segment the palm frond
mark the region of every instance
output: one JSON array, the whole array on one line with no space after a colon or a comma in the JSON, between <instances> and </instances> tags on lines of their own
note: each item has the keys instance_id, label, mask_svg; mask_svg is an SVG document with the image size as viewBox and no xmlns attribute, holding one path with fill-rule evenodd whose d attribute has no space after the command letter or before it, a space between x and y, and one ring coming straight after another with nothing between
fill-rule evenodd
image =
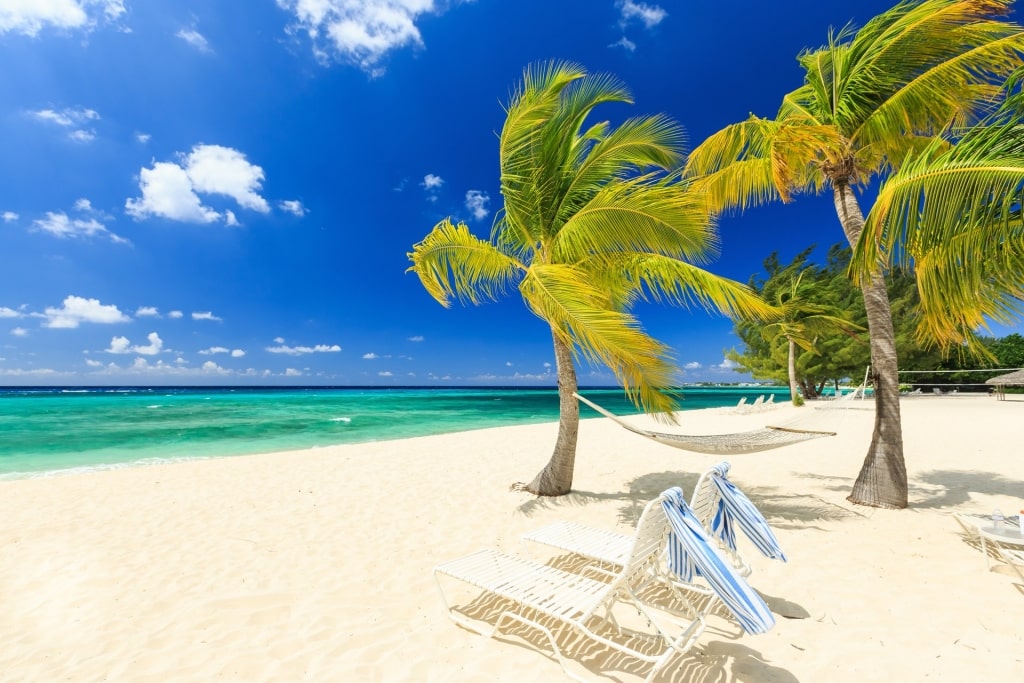
<instances>
[{"instance_id":1,"label":"palm frond","mask_svg":"<svg viewBox=\"0 0 1024 683\"><path fill-rule=\"evenodd\" d=\"M463 303L479 304L482 300L497 300L515 280L525 266L499 250L489 242L478 238L472 234L464 223L453 225L449 219L444 219L420 242L416 244L408 255L413 265L406 271L415 273L428 293L444 306L448 307L452 298L456 298Z\"/></svg>"},{"instance_id":2,"label":"palm frond","mask_svg":"<svg viewBox=\"0 0 1024 683\"><path fill-rule=\"evenodd\" d=\"M609 307L609 299L587 272L574 267L560 264L545 264L532 267L520 285L520 291L533 312L550 324L554 332L586 360L607 366L622 384L630 398L648 412L665 413L676 409L675 401L665 392L674 385L676 370L668 347L646 334L635 317Z\"/></svg>"},{"instance_id":3,"label":"palm frond","mask_svg":"<svg viewBox=\"0 0 1024 683\"><path fill-rule=\"evenodd\" d=\"M704 261L716 251L717 239L711 214L704 196L690 189L686 183L675 182L670 178L647 175L623 181L611 181L602 186L590 200L573 214L561 228L552 243L552 259L559 262L572 263L596 254L642 251L668 254L694 261Z\"/></svg>"}]
</instances>

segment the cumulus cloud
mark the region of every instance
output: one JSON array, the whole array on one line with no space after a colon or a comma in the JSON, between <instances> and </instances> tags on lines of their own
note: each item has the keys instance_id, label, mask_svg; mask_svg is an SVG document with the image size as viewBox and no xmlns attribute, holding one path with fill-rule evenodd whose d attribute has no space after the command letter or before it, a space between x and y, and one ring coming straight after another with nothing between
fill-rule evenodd
<instances>
[{"instance_id":1,"label":"cumulus cloud","mask_svg":"<svg viewBox=\"0 0 1024 683\"><path fill-rule=\"evenodd\" d=\"M727 358L723 358L723 361L719 364L712 366L716 368L730 370L739 367L739 363Z\"/></svg>"},{"instance_id":2,"label":"cumulus cloud","mask_svg":"<svg viewBox=\"0 0 1024 683\"><path fill-rule=\"evenodd\" d=\"M20 214L10 211L4 211L0 216L5 223L9 223L18 220Z\"/></svg>"},{"instance_id":3,"label":"cumulus cloud","mask_svg":"<svg viewBox=\"0 0 1024 683\"><path fill-rule=\"evenodd\" d=\"M668 13L662 7L632 0L620 0L617 4L620 10L621 18L621 23L624 25L630 23L635 20L643 24L645 28L651 28L657 25L667 17Z\"/></svg>"},{"instance_id":4,"label":"cumulus cloud","mask_svg":"<svg viewBox=\"0 0 1024 683\"><path fill-rule=\"evenodd\" d=\"M372 352L368 352L370 353L365 353L362 357L362 359L366 359L370 360L378 358L377 354L376 354Z\"/></svg>"},{"instance_id":5,"label":"cumulus cloud","mask_svg":"<svg viewBox=\"0 0 1024 683\"><path fill-rule=\"evenodd\" d=\"M320 344L312 347L306 346L296 346L292 347L282 344L283 340L275 347L266 347L265 350L271 353L291 355L295 356L314 353L333 353L342 351L340 346L336 344L332 345Z\"/></svg>"},{"instance_id":6,"label":"cumulus cloud","mask_svg":"<svg viewBox=\"0 0 1024 683\"><path fill-rule=\"evenodd\" d=\"M184 222L207 223L223 220L230 225L238 223L230 210L222 214L204 204L198 194L222 195L232 198L243 208L265 213L270 212L270 206L259 193L265 176L262 168L248 162L244 154L237 150L217 145L199 144L187 155L181 155L181 163L167 162L154 162L152 167L141 169L138 177L142 197L127 200L125 204L126 212L137 219L156 216Z\"/></svg>"},{"instance_id":7,"label":"cumulus cloud","mask_svg":"<svg viewBox=\"0 0 1024 683\"><path fill-rule=\"evenodd\" d=\"M326 61L332 51L339 59L358 66L372 76L383 75L383 68L379 65L384 56L392 50L408 46L418 47L424 44L415 22L425 13L442 13L448 5L461 1L427 0L277 0L278 6L294 15L294 21L288 28L289 33L305 32L311 40L314 53L319 60Z\"/></svg>"},{"instance_id":8,"label":"cumulus cloud","mask_svg":"<svg viewBox=\"0 0 1024 683\"><path fill-rule=\"evenodd\" d=\"M0 318L20 318L25 316L22 312L6 307L0 306Z\"/></svg>"},{"instance_id":9,"label":"cumulus cloud","mask_svg":"<svg viewBox=\"0 0 1024 683\"><path fill-rule=\"evenodd\" d=\"M60 308L52 307L45 308L43 327L52 328L77 328L82 323L112 324L117 323L129 322L130 318L119 311L116 305L102 305L98 299L88 299L72 295L65 298Z\"/></svg>"},{"instance_id":10,"label":"cumulus cloud","mask_svg":"<svg viewBox=\"0 0 1024 683\"><path fill-rule=\"evenodd\" d=\"M297 369L291 368L287 368L284 374L287 377L292 377L303 376L303 372Z\"/></svg>"},{"instance_id":11,"label":"cumulus cloud","mask_svg":"<svg viewBox=\"0 0 1024 683\"><path fill-rule=\"evenodd\" d=\"M477 190L470 190L466 192L465 201L465 206L472 214L476 220L481 220L490 214L487 205L491 198L484 192Z\"/></svg>"},{"instance_id":12,"label":"cumulus cloud","mask_svg":"<svg viewBox=\"0 0 1024 683\"><path fill-rule=\"evenodd\" d=\"M104 237L118 244L128 244L129 241L110 231L94 217L84 218L71 218L64 212L46 212L44 218L33 220L32 229L50 234L60 238L81 238Z\"/></svg>"},{"instance_id":13,"label":"cumulus cloud","mask_svg":"<svg viewBox=\"0 0 1024 683\"><path fill-rule=\"evenodd\" d=\"M179 319L183 317L183 312L178 310L173 310L168 313L168 317L174 319Z\"/></svg>"},{"instance_id":14,"label":"cumulus cloud","mask_svg":"<svg viewBox=\"0 0 1024 683\"><path fill-rule=\"evenodd\" d=\"M282 210L286 212L300 217L307 213L308 209L304 207L301 201L297 200L286 200L279 202L278 207Z\"/></svg>"},{"instance_id":15,"label":"cumulus cloud","mask_svg":"<svg viewBox=\"0 0 1024 683\"><path fill-rule=\"evenodd\" d=\"M101 21L113 22L120 18L126 11L122 0L17 0L0 4L0 34L8 32L18 33L33 37L45 28L53 28L60 31L68 31L74 29L90 30Z\"/></svg>"},{"instance_id":16,"label":"cumulus cloud","mask_svg":"<svg viewBox=\"0 0 1024 683\"><path fill-rule=\"evenodd\" d=\"M160 316L157 307L151 307L141 306L136 310L135 317L155 317L159 318Z\"/></svg>"},{"instance_id":17,"label":"cumulus cloud","mask_svg":"<svg viewBox=\"0 0 1024 683\"><path fill-rule=\"evenodd\" d=\"M207 311L208 312L193 312L191 315L192 319L195 320L222 321L222 318L215 315L211 312Z\"/></svg>"},{"instance_id":18,"label":"cumulus cloud","mask_svg":"<svg viewBox=\"0 0 1024 683\"><path fill-rule=\"evenodd\" d=\"M144 144L148 143L152 136L147 133L138 132L134 135L136 139L139 143Z\"/></svg>"},{"instance_id":19,"label":"cumulus cloud","mask_svg":"<svg viewBox=\"0 0 1024 683\"><path fill-rule=\"evenodd\" d=\"M444 179L437 175L428 173L424 177L423 181L421 184L425 189L429 191L438 189L442 187L444 183Z\"/></svg>"},{"instance_id":20,"label":"cumulus cloud","mask_svg":"<svg viewBox=\"0 0 1024 683\"><path fill-rule=\"evenodd\" d=\"M123 336L116 336L111 339L110 347L104 352L114 354L122 354L133 353L143 355L155 355L159 354L163 346L163 342L157 332L152 332L147 337L149 344L145 345L132 345L129 339Z\"/></svg>"},{"instance_id":21,"label":"cumulus cloud","mask_svg":"<svg viewBox=\"0 0 1024 683\"><path fill-rule=\"evenodd\" d=\"M182 28L175 35L194 48L198 51L204 53L211 53L212 51L206 38L199 32L193 28Z\"/></svg>"},{"instance_id":22,"label":"cumulus cloud","mask_svg":"<svg viewBox=\"0 0 1024 683\"><path fill-rule=\"evenodd\" d=\"M684 369L690 370L699 369L703 367L700 362L692 361L694 362L689 362L684 365Z\"/></svg>"},{"instance_id":23,"label":"cumulus cloud","mask_svg":"<svg viewBox=\"0 0 1024 683\"><path fill-rule=\"evenodd\" d=\"M379 373L378 371L378 376L385 377L389 377L393 376L393 373L389 371L380 371Z\"/></svg>"},{"instance_id":24,"label":"cumulus cloud","mask_svg":"<svg viewBox=\"0 0 1024 683\"><path fill-rule=\"evenodd\" d=\"M14 336L23 337L28 335L28 331L24 328L16 327L11 330L10 334Z\"/></svg>"},{"instance_id":25,"label":"cumulus cloud","mask_svg":"<svg viewBox=\"0 0 1024 683\"><path fill-rule=\"evenodd\" d=\"M247 353L241 349L235 349L230 352L231 357L236 358L244 357Z\"/></svg>"}]
</instances>

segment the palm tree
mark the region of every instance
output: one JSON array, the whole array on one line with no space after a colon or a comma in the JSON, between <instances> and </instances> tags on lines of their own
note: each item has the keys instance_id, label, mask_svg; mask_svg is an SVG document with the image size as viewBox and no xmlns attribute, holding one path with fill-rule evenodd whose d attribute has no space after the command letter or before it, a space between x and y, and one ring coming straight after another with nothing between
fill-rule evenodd
<instances>
[{"instance_id":1,"label":"palm tree","mask_svg":"<svg viewBox=\"0 0 1024 683\"><path fill-rule=\"evenodd\" d=\"M1020 28L1004 19L1013 0L910 0L899 4L868 22L862 29L831 32L826 47L801 53L797 59L806 72L803 86L785 96L774 120L754 117L718 132L693 151L686 172L710 193L715 207L742 209L778 198L787 203L795 193L830 190L845 237L852 246L860 239L865 220L853 189L897 169L911 155L946 137L950 129L978 119L999 95L999 85L1021 62L1024 38ZM866 458L848 500L856 504L903 509L908 503L900 414L896 347L884 273L876 268L860 279L868 319L876 409L874 431Z\"/></svg>"},{"instance_id":2,"label":"palm tree","mask_svg":"<svg viewBox=\"0 0 1024 683\"><path fill-rule=\"evenodd\" d=\"M764 339L771 343L781 338L786 340L788 348L788 376L792 401L794 405L803 405L797 390L796 355L797 347L816 355L815 341L819 336L839 331L851 334L854 329L861 329L856 325L832 314L833 310L827 306L813 302L813 296L808 296L807 287L800 288L805 270L790 281L790 287L776 291L775 304L781 315L778 319L761 327L761 333Z\"/></svg>"},{"instance_id":3,"label":"palm tree","mask_svg":"<svg viewBox=\"0 0 1024 683\"><path fill-rule=\"evenodd\" d=\"M635 405L670 419L676 403L666 390L673 386L677 371L668 347L646 334L629 308L640 299L699 305L734 315L767 315L772 310L744 286L696 267L713 252L716 242L713 223L704 195L691 190L671 169L681 161L681 128L662 115L629 119L615 129L606 121L583 127L594 106L606 102L631 102L628 90L613 77L588 74L576 64L554 62L528 67L510 100L499 142L501 181L504 206L487 241L474 236L465 224L442 220L409 254L412 270L435 299L447 308L452 298L475 304L495 299L516 286L528 308L551 327L556 361L560 402L559 433L550 463L529 483L515 486L539 495L563 495L571 489L579 419L574 356L609 366Z\"/></svg>"},{"instance_id":4,"label":"palm tree","mask_svg":"<svg viewBox=\"0 0 1024 683\"><path fill-rule=\"evenodd\" d=\"M853 266L857 273L868 272L878 264L915 263L923 317L918 336L943 347L964 349L976 356L992 356L974 333L992 321L1008 324L1019 318L1024 307L1024 217L1021 212L1024 181L1024 99L1018 84L1024 75L1022 68L1007 88L1010 95L1000 110L982 124L968 129L952 148L935 144L910 161L883 183L854 255Z\"/></svg>"}]
</instances>

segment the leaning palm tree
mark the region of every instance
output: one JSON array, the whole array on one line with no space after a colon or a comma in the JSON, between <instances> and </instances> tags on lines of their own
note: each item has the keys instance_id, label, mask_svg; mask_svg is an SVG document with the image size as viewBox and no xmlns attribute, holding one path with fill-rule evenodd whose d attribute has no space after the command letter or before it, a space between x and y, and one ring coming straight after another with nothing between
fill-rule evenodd
<instances>
[{"instance_id":1,"label":"leaning palm tree","mask_svg":"<svg viewBox=\"0 0 1024 683\"><path fill-rule=\"evenodd\" d=\"M796 193L830 191L846 239L855 246L865 223L854 189L900 168L906 159L939 139L942 145L950 129L979 119L998 96L1000 82L1021 63L1024 35L1018 26L1004 19L1013 0L908 0L871 20L860 30L845 29L830 35L828 45L797 57L806 74L803 86L785 96L775 119L751 118L714 134L690 155L686 174L709 192L718 209L742 209L775 199L788 202ZM900 509L908 504L899 401L896 347L884 273L876 268L860 280L868 321L877 414L871 444L849 499L854 503Z\"/></svg>"},{"instance_id":2,"label":"leaning palm tree","mask_svg":"<svg viewBox=\"0 0 1024 683\"><path fill-rule=\"evenodd\" d=\"M934 144L904 165L882 185L854 254L853 267L858 276L869 273L880 264L915 264L922 314L919 336L942 347L964 349L976 355L991 356L975 334L993 321L1010 325L1024 313L1024 139L1024 96L1019 88L1024 75L1023 67L1007 85L1009 96L1002 107L981 125L968 128L952 147Z\"/></svg>"},{"instance_id":3,"label":"leaning palm tree","mask_svg":"<svg viewBox=\"0 0 1024 683\"><path fill-rule=\"evenodd\" d=\"M850 334L854 331L861 328L857 325L833 314L834 309L814 301L814 298L801 283L806 270L790 280L790 286L776 292L775 303L779 318L761 327L762 337L770 343L783 339L787 345L787 368L792 404L803 405L798 393L796 367L797 347L808 353L817 354L815 342L819 336L840 331Z\"/></svg>"},{"instance_id":4,"label":"leaning palm tree","mask_svg":"<svg viewBox=\"0 0 1024 683\"><path fill-rule=\"evenodd\" d=\"M633 402L646 411L670 416L677 405L669 392L678 372L667 346L646 334L629 308L641 298L685 305L694 303L732 315L768 315L772 311L745 286L714 275L694 265L709 257L716 245L714 226L704 195L695 192L671 170L681 161L682 129L662 115L631 119L614 128L604 121L584 127L594 107L605 102L631 102L629 91L613 77L588 74L576 64L555 62L528 67L510 100L499 142L501 183L504 205L487 241L474 236L465 224L442 220L408 255L425 289L445 307L454 299L474 304L496 299L515 286L529 309L551 327L557 371L560 403L559 431L551 461L530 483L515 486L538 495L563 495L571 489L579 420L574 356L609 366Z\"/></svg>"}]
</instances>

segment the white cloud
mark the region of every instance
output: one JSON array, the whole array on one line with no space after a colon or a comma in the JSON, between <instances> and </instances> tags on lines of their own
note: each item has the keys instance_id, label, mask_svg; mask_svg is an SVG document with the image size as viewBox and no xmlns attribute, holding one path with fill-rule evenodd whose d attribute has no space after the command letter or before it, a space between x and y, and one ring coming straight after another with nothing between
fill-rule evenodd
<instances>
[{"instance_id":1,"label":"white cloud","mask_svg":"<svg viewBox=\"0 0 1024 683\"><path fill-rule=\"evenodd\" d=\"M86 359L85 363L87 366L97 368L104 367L102 362L90 359Z\"/></svg>"},{"instance_id":2,"label":"white cloud","mask_svg":"<svg viewBox=\"0 0 1024 683\"><path fill-rule=\"evenodd\" d=\"M408 338L408 341L415 342L423 342L425 338L421 335L417 335Z\"/></svg>"},{"instance_id":3,"label":"white cloud","mask_svg":"<svg viewBox=\"0 0 1024 683\"><path fill-rule=\"evenodd\" d=\"M7 32L14 32L33 37L45 28L50 27L59 30L81 29L89 30L101 20L115 21L123 15L126 11L122 0L4 0L0 5L0 34Z\"/></svg>"},{"instance_id":4,"label":"white cloud","mask_svg":"<svg viewBox=\"0 0 1024 683\"><path fill-rule=\"evenodd\" d=\"M197 352L201 355L225 354L229 352L229 349L225 347L211 347Z\"/></svg>"},{"instance_id":5,"label":"white cloud","mask_svg":"<svg viewBox=\"0 0 1024 683\"><path fill-rule=\"evenodd\" d=\"M140 169L139 182L143 197L126 200L125 207L127 213L133 217L140 220L150 216L158 216L182 222L203 223L210 223L221 219L220 213L203 205L198 195L194 192L192 183L184 169L176 164L168 162L155 162L152 168Z\"/></svg>"},{"instance_id":6,"label":"white cloud","mask_svg":"<svg viewBox=\"0 0 1024 683\"><path fill-rule=\"evenodd\" d=\"M739 363L727 358L723 358L722 363L712 366L720 369L733 369L739 367Z\"/></svg>"},{"instance_id":7,"label":"white cloud","mask_svg":"<svg viewBox=\"0 0 1024 683\"><path fill-rule=\"evenodd\" d=\"M204 193L225 195L234 198L242 207L265 213L270 211L269 205L257 192L261 187L265 176L262 167L250 164L242 153L234 149L216 145L196 145L186 159L186 169L196 191Z\"/></svg>"},{"instance_id":8,"label":"white cloud","mask_svg":"<svg viewBox=\"0 0 1024 683\"><path fill-rule=\"evenodd\" d=\"M284 344L285 340L283 337L277 337L273 339L274 342L278 344Z\"/></svg>"},{"instance_id":9,"label":"white cloud","mask_svg":"<svg viewBox=\"0 0 1024 683\"><path fill-rule=\"evenodd\" d=\"M91 142L96 136L95 130L87 130L81 126L89 122L99 120L101 116L94 110L82 107L77 107L58 110L46 109L30 112L31 116L42 122L54 124L64 128L76 128L68 133L68 137L73 141L83 143ZM3 9L0 5L0 23L2 23Z\"/></svg>"},{"instance_id":10,"label":"white cloud","mask_svg":"<svg viewBox=\"0 0 1024 683\"><path fill-rule=\"evenodd\" d=\"M378 376L385 377L389 377L393 376L393 373L389 371L380 371L379 373L378 371Z\"/></svg>"},{"instance_id":11,"label":"white cloud","mask_svg":"<svg viewBox=\"0 0 1024 683\"><path fill-rule=\"evenodd\" d=\"M284 374L287 377L292 377L303 376L304 373L302 371L292 368L287 368Z\"/></svg>"},{"instance_id":12,"label":"white cloud","mask_svg":"<svg viewBox=\"0 0 1024 683\"><path fill-rule=\"evenodd\" d=\"M235 349L231 351L231 357L236 358L244 357L247 353L241 349Z\"/></svg>"},{"instance_id":13,"label":"white cloud","mask_svg":"<svg viewBox=\"0 0 1024 683\"><path fill-rule=\"evenodd\" d=\"M703 367L700 362L692 361L694 362L689 362L684 365L684 369L690 370L699 369Z\"/></svg>"},{"instance_id":14,"label":"white cloud","mask_svg":"<svg viewBox=\"0 0 1024 683\"><path fill-rule=\"evenodd\" d=\"M10 334L19 337L23 337L28 335L28 331L24 328L16 327L11 330Z\"/></svg>"},{"instance_id":15,"label":"white cloud","mask_svg":"<svg viewBox=\"0 0 1024 683\"><path fill-rule=\"evenodd\" d=\"M116 336L111 339L110 347L104 351L107 353L116 354L122 354L129 353L131 345L130 341L127 337L121 336Z\"/></svg>"},{"instance_id":16,"label":"white cloud","mask_svg":"<svg viewBox=\"0 0 1024 683\"><path fill-rule=\"evenodd\" d=\"M159 354L163 346L163 342L157 332L152 332L147 337L149 344L132 346L129 339L123 336L116 336L111 339L110 347L104 351L111 354L125 354L132 353L144 355L155 355Z\"/></svg>"},{"instance_id":17,"label":"white cloud","mask_svg":"<svg viewBox=\"0 0 1024 683\"><path fill-rule=\"evenodd\" d=\"M149 307L141 306L136 310L135 317L155 317L159 318L160 316L157 307Z\"/></svg>"},{"instance_id":18,"label":"white cloud","mask_svg":"<svg viewBox=\"0 0 1024 683\"><path fill-rule=\"evenodd\" d=\"M207 311L208 312L193 312L191 316L193 320L197 320L222 321L222 318L215 315L211 312Z\"/></svg>"},{"instance_id":19,"label":"white cloud","mask_svg":"<svg viewBox=\"0 0 1024 683\"><path fill-rule=\"evenodd\" d=\"M240 223L237 218L233 211L229 210L224 211L225 224L229 227L236 227L240 225Z\"/></svg>"},{"instance_id":20,"label":"white cloud","mask_svg":"<svg viewBox=\"0 0 1024 683\"><path fill-rule=\"evenodd\" d=\"M507 361L506 364L507 367L512 367L513 365L514 364L510 361Z\"/></svg>"},{"instance_id":21,"label":"white cloud","mask_svg":"<svg viewBox=\"0 0 1024 683\"><path fill-rule=\"evenodd\" d=\"M6 211L2 213L2 218L5 223L9 223L18 220L20 214L10 211Z\"/></svg>"},{"instance_id":22,"label":"white cloud","mask_svg":"<svg viewBox=\"0 0 1024 683\"><path fill-rule=\"evenodd\" d=\"M49 328L76 328L82 323L112 324L116 323L129 322L130 318L119 311L115 305L102 305L98 299L87 299L72 295L65 298L60 308L50 307L45 309L43 326Z\"/></svg>"},{"instance_id":23,"label":"white cloud","mask_svg":"<svg viewBox=\"0 0 1024 683\"><path fill-rule=\"evenodd\" d=\"M266 351L273 353L291 355L295 356L314 353L330 353L339 352L343 349L338 345L329 345L321 344L313 347L305 346L301 346L289 347L278 341L281 345L274 347L266 347Z\"/></svg>"},{"instance_id":24,"label":"white cloud","mask_svg":"<svg viewBox=\"0 0 1024 683\"><path fill-rule=\"evenodd\" d=\"M115 243L128 244L127 240L110 231L94 217L87 219L76 218L72 220L66 213L62 212L46 212L45 218L35 220L32 225L33 229L48 233L60 238L74 238L106 237Z\"/></svg>"},{"instance_id":25,"label":"white cloud","mask_svg":"<svg viewBox=\"0 0 1024 683\"><path fill-rule=\"evenodd\" d=\"M369 359L367 360L377 359L378 357L375 353L371 352L369 353L363 354L362 359Z\"/></svg>"},{"instance_id":26,"label":"white cloud","mask_svg":"<svg viewBox=\"0 0 1024 683\"><path fill-rule=\"evenodd\" d=\"M547 368L551 368L552 366L553 365L549 362L545 362L544 364L543 362L543 367Z\"/></svg>"},{"instance_id":27,"label":"white cloud","mask_svg":"<svg viewBox=\"0 0 1024 683\"><path fill-rule=\"evenodd\" d=\"M241 207L264 213L271 211L268 202L258 194L265 176L262 168L248 162L244 154L234 149L221 146L200 144L195 146L189 154L183 157L181 165L171 162L154 162L152 168L140 170L139 183L142 194L140 198L128 199L125 205L127 213L138 219L154 215L184 222L209 223L223 219L230 225L238 225L234 214L228 211L223 215L204 205L197 193L223 195L234 199Z\"/></svg>"},{"instance_id":28,"label":"white cloud","mask_svg":"<svg viewBox=\"0 0 1024 683\"><path fill-rule=\"evenodd\" d=\"M490 214L487 206L490 200L489 196L485 193L477 190L470 190L466 192L465 201L465 206L472 214L475 219L481 220Z\"/></svg>"},{"instance_id":29,"label":"white cloud","mask_svg":"<svg viewBox=\"0 0 1024 683\"><path fill-rule=\"evenodd\" d=\"M200 368L205 372L215 372L219 373L224 371L219 365L212 361L206 361Z\"/></svg>"},{"instance_id":30,"label":"white cloud","mask_svg":"<svg viewBox=\"0 0 1024 683\"><path fill-rule=\"evenodd\" d=\"M209 53L212 51L206 38L196 30L191 28L187 29L183 28L175 34L178 37L200 52Z\"/></svg>"},{"instance_id":31,"label":"white cloud","mask_svg":"<svg viewBox=\"0 0 1024 683\"><path fill-rule=\"evenodd\" d=\"M651 5L641 2L635 2L632 0L621 0L618 4L621 14L621 23L626 24L635 19L642 23L648 29L654 27L666 18L668 14L663 8L657 5Z\"/></svg>"},{"instance_id":32,"label":"white cloud","mask_svg":"<svg viewBox=\"0 0 1024 683\"><path fill-rule=\"evenodd\" d=\"M304 207L301 201L297 200L285 200L278 203L279 208L284 211L300 217L309 212L308 209Z\"/></svg>"},{"instance_id":33,"label":"white cloud","mask_svg":"<svg viewBox=\"0 0 1024 683\"><path fill-rule=\"evenodd\" d=\"M168 313L168 317L174 319L179 319L183 317L183 312L179 310L173 310Z\"/></svg>"},{"instance_id":34,"label":"white cloud","mask_svg":"<svg viewBox=\"0 0 1024 683\"><path fill-rule=\"evenodd\" d=\"M0 306L0 318L20 318L25 316L22 312L6 307Z\"/></svg>"},{"instance_id":35,"label":"white cloud","mask_svg":"<svg viewBox=\"0 0 1024 683\"><path fill-rule=\"evenodd\" d=\"M309 37L313 45L314 54L323 62L328 58L327 49L331 48L343 60L359 66L373 77L384 73L379 63L389 51L406 46L423 46L422 38L415 22L424 13L440 13L450 4L439 0L277 0L278 6L294 14L295 21L288 29L289 33L304 31Z\"/></svg>"},{"instance_id":36,"label":"white cloud","mask_svg":"<svg viewBox=\"0 0 1024 683\"><path fill-rule=\"evenodd\" d=\"M426 174L421 184L425 189L429 191L438 189L442 187L445 181L440 176L433 174Z\"/></svg>"},{"instance_id":37,"label":"white cloud","mask_svg":"<svg viewBox=\"0 0 1024 683\"><path fill-rule=\"evenodd\" d=\"M146 133L138 132L134 135L136 139L139 143L144 144L148 143L152 136L153 135Z\"/></svg>"},{"instance_id":38,"label":"white cloud","mask_svg":"<svg viewBox=\"0 0 1024 683\"><path fill-rule=\"evenodd\" d=\"M84 212L93 212L94 210L89 199L85 198L80 198L74 202L73 208L77 211Z\"/></svg>"},{"instance_id":39,"label":"white cloud","mask_svg":"<svg viewBox=\"0 0 1024 683\"><path fill-rule=\"evenodd\" d=\"M609 47L621 47L630 52L635 52L637 45L624 36L614 43L610 44Z\"/></svg>"}]
</instances>

